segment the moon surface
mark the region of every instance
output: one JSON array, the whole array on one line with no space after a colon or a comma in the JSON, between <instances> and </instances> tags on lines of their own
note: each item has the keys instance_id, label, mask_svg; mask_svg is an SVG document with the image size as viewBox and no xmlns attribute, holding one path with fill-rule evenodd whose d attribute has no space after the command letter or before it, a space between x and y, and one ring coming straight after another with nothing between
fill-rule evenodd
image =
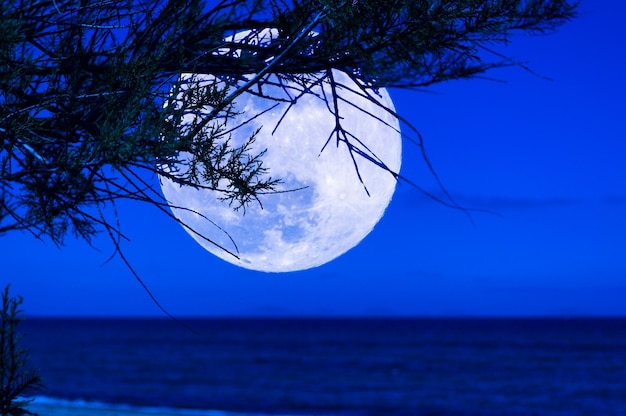
<instances>
[{"instance_id":1,"label":"moon surface","mask_svg":"<svg viewBox=\"0 0 626 416\"><path fill-rule=\"evenodd\" d=\"M235 110L241 113L229 122L229 126L238 126L232 132L231 144L240 146L260 127L252 152L256 154L264 150L263 166L269 169L268 175L283 180L276 190L285 192L260 195L262 205L252 201L244 210L233 210L217 191L195 189L189 186L181 186L161 176L162 190L176 217L194 231L211 240L215 245L187 229L190 235L208 251L226 261L245 268L268 272L284 272L308 269L325 264L357 245L373 228L382 216L392 197L396 184L395 176L379 165L383 164L392 172L399 172L401 161L401 136L397 117L385 110L394 108L388 93L382 89L370 94L379 104L371 102L347 75L333 70L334 81L340 85L338 107L341 126L350 133L349 142L369 156L364 157L356 152L350 153L348 146L332 135L337 122L333 114L331 89L328 83L312 87L310 92L299 97L293 106L286 101L275 107L277 102L246 92L235 99ZM291 100L295 94L284 88L263 85L264 94ZM373 164L374 154L379 162Z\"/></svg>"}]
</instances>

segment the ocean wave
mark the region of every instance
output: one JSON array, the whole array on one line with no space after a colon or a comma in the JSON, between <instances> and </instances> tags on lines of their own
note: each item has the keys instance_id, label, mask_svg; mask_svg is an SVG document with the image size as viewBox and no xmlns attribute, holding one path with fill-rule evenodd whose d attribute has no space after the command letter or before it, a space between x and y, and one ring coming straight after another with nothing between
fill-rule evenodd
<instances>
[{"instance_id":1,"label":"ocean wave","mask_svg":"<svg viewBox=\"0 0 626 416\"><path fill-rule=\"evenodd\" d=\"M150 416L270 416L265 413L245 413L215 410L183 409L179 408L138 406L123 404L114 404L95 401L90 401L79 399L69 399L57 398L46 396L35 396L24 399L31 402L25 407L29 410L42 416L116 416L120 415L129 416L149 415ZM291 416L284 413L282 416Z\"/></svg>"}]
</instances>

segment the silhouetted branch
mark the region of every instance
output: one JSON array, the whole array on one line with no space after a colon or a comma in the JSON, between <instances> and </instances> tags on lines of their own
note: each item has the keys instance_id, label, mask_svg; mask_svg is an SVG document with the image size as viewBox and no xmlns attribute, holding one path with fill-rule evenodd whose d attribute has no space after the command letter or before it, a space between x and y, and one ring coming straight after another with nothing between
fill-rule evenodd
<instances>
[{"instance_id":1,"label":"silhouetted branch","mask_svg":"<svg viewBox=\"0 0 626 416\"><path fill-rule=\"evenodd\" d=\"M527 66L497 52L493 45L506 43L515 32L541 33L555 29L574 16L577 2L564 0L472 0L468 1L384 0L299 0L291 1L223 0L210 7L202 1L95 0L87 3L70 0L13 0L0 4L0 138L0 233L26 228L37 237L47 236L60 245L68 231L88 240L103 229L115 235L116 223L108 224L94 214L120 198L144 201L163 209L165 205L153 183L140 182L127 172L147 172L152 179L160 175L184 186L215 190L235 209L245 210L248 204L263 204L262 196L276 191L279 183L263 165L264 149L253 150L254 134L245 143L234 147L229 139L234 127L225 125L235 116L234 100L245 92L272 103L288 102L287 109L271 128L275 130L289 111L308 94L318 94L336 120L332 138L347 147L359 178L359 162L373 163L401 180L353 133L342 126L339 106L352 104L342 95L356 93L373 102L377 89L394 87L417 89L453 79L480 77L493 68L516 65L528 70ZM425 163L451 205L456 206L426 156L420 133L389 109L410 131L402 135L420 147ZM337 84L332 71L344 72L360 87L358 92ZM248 121L259 115L245 114ZM268 91L283 91L281 97Z\"/></svg>"}]
</instances>

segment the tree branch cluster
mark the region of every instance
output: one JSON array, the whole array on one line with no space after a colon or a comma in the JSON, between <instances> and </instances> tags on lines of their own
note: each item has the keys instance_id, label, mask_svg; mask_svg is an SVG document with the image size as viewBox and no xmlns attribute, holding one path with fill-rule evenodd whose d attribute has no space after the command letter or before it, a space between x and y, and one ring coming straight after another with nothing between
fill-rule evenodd
<instances>
[{"instance_id":1,"label":"tree branch cluster","mask_svg":"<svg viewBox=\"0 0 626 416\"><path fill-rule=\"evenodd\" d=\"M309 93L311 83L333 83L332 70L345 71L367 94L375 94L378 87L418 88L449 80L477 76L492 68L515 64L512 60L484 53L491 44L506 42L514 31L541 32L554 29L574 16L576 4L566 0L269 0L222 0L210 6L199 0L93 0L17 0L0 2L0 233L21 228L60 243L69 231L88 239L103 228L119 233L116 222L103 217L102 208L122 198L149 202L166 211L167 203L142 171L171 178L182 185L218 189L236 210L253 201L262 202L260 194L275 191L278 183L262 165L264 149L254 148L254 135L242 146L232 148L225 124L233 112L237 96L246 90L263 97L263 86L280 82L287 90L298 84L291 105L297 105L298 96ZM190 74L206 74L202 88L190 88ZM262 42L252 40L265 29L274 34ZM326 97L330 112L341 97ZM243 38L234 35L250 30Z\"/></svg>"}]
</instances>

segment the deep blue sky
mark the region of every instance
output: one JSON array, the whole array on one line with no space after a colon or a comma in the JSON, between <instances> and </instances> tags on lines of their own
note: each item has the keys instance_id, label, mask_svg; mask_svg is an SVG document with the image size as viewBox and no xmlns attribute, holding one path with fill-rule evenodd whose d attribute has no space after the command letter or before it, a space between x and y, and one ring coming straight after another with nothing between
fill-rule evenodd
<instances>
[{"instance_id":1,"label":"deep blue sky","mask_svg":"<svg viewBox=\"0 0 626 416\"><path fill-rule=\"evenodd\" d=\"M119 207L122 226L132 241L124 245L126 255L163 305L174 315L298 315L417 315L424 316L463 315L626 315L626 60L623 31L626 4L620 0L582 1L580 17L553 34L537 37L518 36L503 52L527 62L536 73L555 79L550 82L515 67L490 73L506 83L481 80L451 82L432 88L433 94L392 90L397 110L417 126L425 137L427 151L444 184L462 205L493 211L499 215L475 212L471 222L466 215L427 200L409 186L400 185L384 219L360 245L327 265L308 271L284 274L268 274L249 271L223 262L202 249L182 228L154 209L144 205L123 204ZM118 257L103 265L113 249L105 237L94 242L100 252L70 238L62 249L24 234L13 233L0 238L3 268L0 283L12 282L13 292L25 296L24 310L30 315L161 315ZM420 165L417 150L405 145L403 174L430 189L435 189Z\"/></svg>"}]
</instances>

